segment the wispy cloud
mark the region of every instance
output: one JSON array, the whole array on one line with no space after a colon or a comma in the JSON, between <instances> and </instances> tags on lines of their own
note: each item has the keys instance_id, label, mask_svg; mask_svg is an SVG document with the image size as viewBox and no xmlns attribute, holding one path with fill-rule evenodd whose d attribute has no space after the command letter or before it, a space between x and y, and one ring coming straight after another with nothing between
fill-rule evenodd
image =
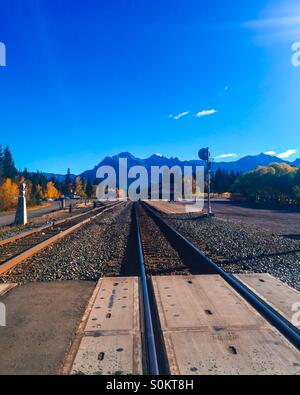
<instances>
[{"instance_id":1,"label":"wispy cloud","mask_svg":"<svg viewBox=\"0 0 300 395\"><path fill-rule=\"evenodd\" d=\"M295 15L293 16L281 17L269 18L253 20L248 21L243 24L244 27L255 29L264 29L282 27L289 27L293 26L298 27L300 23L300 15Z\"/></svg>"},{"instance_id":2,"label":"wispy cloud","mask_svg":"<svg viewBox=\"0 0 300 395\"><path fill-rule=\"evenodd\" d=\"M178 120L190 114L190 111L186 111L176 115L169 115L169 117L175 120Z\"/></svg>"},{"instance_id":3,"label":"wispy cloud","mask_svg":"<svg viewBox=\"0 0 300 395\"><path fill-rule=\"evenodd\" d=\"M209 110L203 110L197 113L196 116L199 117L209 116L214 114L217 113L217 110L213 109Z\"/></svg>"},{"instance_id":4,"label":"wispy cloud","mask_svg":"<svg viewBox=\"0 0 300 395\"><path fill-rule=\"evenodd\" d=\"M237 157L239 156L236 154L222 154L218 156L217 155L216 159L223 159Z\"/></svg>"},{"instance_id":5,"label":"wispy cloud","mask_svg":"<svg viewBox=\"0 0 300 395\"><path fill-rule=\"evenodd\" d=\"M289 150L288 150L284 152L277 155L275 155L279 158L284 159L290 158L289 157L294 155L299 151L295 149L291 149Z\"/></svg>"},{"instance_id":6,"label":"wispy cloud","mask_svg":"<svg viewBox=\"0 0 300 395\"><path fill-rule=\"evenodd\" d=\"M273 44L277 42L286 42L291 39L296 40L300 33L300 9L299 0L282 0L277 2L277 5L271 4L264 8L261 14L257 19L245 21L242 25L242 27L252 30L255 34L255 38L257 39L257 43L265 45L266 44Z\"/></svg>"},{"instance_id":7,"label":"wispy cloud","mask_svg":"<svg viewBox=\"0 0 300 395\"><path fill-rule=\"evenodd\" d=\"M209 109L211 110L203 110L195 114L196 118L197 116L198 118L212 115L218 112L218 111L214 109ZM169 115L169 119L170 118L174 120L179 120L184 117L188 116L191 112L192 111L186 111L181 113L180 113L176 115L172 114Z\"/></svg>"},{"instance_id":8,"label":"wispy cloud","mask_svg":"<svg viewBox=\"0 0 300 395\"><path fill-rule=\"evenodd\" d=\"M287 159L291 156L295 155L298 151L297 149L290 149L284 152L280 153L279 154L274 151L269 151L265 152L266 155L275 156L281 159Z\"/></svg>"}]
</instances>

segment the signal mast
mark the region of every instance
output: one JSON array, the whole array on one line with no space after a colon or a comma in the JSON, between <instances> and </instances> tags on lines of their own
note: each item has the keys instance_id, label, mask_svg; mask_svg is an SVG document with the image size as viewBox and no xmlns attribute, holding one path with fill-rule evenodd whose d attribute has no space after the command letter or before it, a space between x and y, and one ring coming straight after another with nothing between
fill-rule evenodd
<instances>
[{"instance_id":1,"label":"signal mast","mask_svg":"<svg viewBox=\"0 0 300 395\"><path fill-rule=\"evenodd\" d=\"M200 150L198 154L199 158L206 163L207 170L208 186L208 208L207 213L208 217L213 217L214 215L213 210L212 212L211 197L211 170L213 158L212 160L210 150L209 148L204 148Z\"/></svg>"}]
</instances>

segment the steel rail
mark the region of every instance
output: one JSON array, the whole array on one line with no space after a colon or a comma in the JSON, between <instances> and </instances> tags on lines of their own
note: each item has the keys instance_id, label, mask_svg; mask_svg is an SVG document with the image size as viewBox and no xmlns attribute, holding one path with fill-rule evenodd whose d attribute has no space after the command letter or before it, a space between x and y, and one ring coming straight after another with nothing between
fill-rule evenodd
<instances>
[{"instance_id":1,"label":"steel rail","mask_svg":"<svg viewBox=\"0 0 300 395\"><path fill-rule=\"evenodd\" d=\"M146 339L147 347L148 359L149 371L150 375L159 375L159 370L155 339L152 319L150 302L149 295L146 272L145 267L143 249L141 235L140 225L137 210L137 203L134 206L134 217L136 229L137 241L138 253L138 257L140 269L140 273L142 286L143 301L145 324Z\"/></svg>"},{"instance_id":2,"label":"steel rail","mask_svg":"<svg viewBox=\"0 0 300 395\"><path fill-rule=\"evenodd\" d=\"M86 216L95 212L100 211L104 209L104 207L100 207L92 209L89 209L81 213L68 217L64 219L57 220L51 221L54 222L43 226L37 227L29 231L27 231L14 235L16 236L8 237L10 238L0 240L0 247L5 246L21 239L25 239L28 237L50 229L54 227L68 225L71 221L74 222L74 220L78 219L78 218Z\"/></svg>"},{"instance_id":3,"label":"steel rail","mask_svg":"<svg viewBox=\"0 0 300 395\"><path fill-rule=\"evenodd\" d=\"M99 211L96 215L94 209L84 214L77 215L77 219L82 216L87 216L87 218L75 224L71 224L74 222L74 217L63 225L70 225L64 230L56 233L43 241L28 246L20 252L14 255L0 263L0 276L4 275L15 267L42 250L65 237L81 227L89 223L93 220L99 216L112 209L122 204L122 201L97 210L95 211ZM58 227L58 224L54 225Z\"/></svg>"},{"instance_id":4,"label":"steel rail","mask_svg":"<svg viewBox=\"0 0 300 395\"><path fill-rule=\"evenodd\" d=\"M213 269L236 291L249 303L272 325L300 351L300 330L294 326L279 313L253 292L245 285L232 275L226 272L210 259L206 256L191 242L170 225L155 211L143 202L143 206L149 214L168 234L173 236L187 251L191 253L203 263Z\"/></svg>"}]
</instances>

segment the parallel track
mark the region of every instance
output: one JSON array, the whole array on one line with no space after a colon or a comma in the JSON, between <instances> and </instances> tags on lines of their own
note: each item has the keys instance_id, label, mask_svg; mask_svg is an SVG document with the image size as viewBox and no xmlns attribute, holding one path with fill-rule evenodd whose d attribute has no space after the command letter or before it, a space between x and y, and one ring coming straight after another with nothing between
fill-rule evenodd
<instances>
[{"instance_id":1,"label":"parallel track","mask_svg":"<svg viewBox=\"0 0 300 395\"><path fill-rule=\"evenodd\" d=\"M7 240L4 245L0 246L0 275L3 275L7 272L26 259L27 259L56 241L66 236L98 216L103 213L113 208L121 203L113 204L90 210L87 212L73 217L69 219L57 222L50 226L46 227L17 239L13 238Z\"/></svg>"}]
</instances>

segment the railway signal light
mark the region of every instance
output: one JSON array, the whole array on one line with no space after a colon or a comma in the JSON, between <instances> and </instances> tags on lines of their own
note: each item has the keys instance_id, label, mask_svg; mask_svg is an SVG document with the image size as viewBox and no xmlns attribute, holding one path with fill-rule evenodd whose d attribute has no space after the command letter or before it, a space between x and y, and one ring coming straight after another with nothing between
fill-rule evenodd
<instances>
[{"instance_id":1,"label":"railway signal light","mask_svg":"<svg viewBox=\"0 0 300 395\"><path fill-rule=\"evenodd\" d=\"M209 148L204 148L200 150L198 154L199 158L203 161L207 162L209 160L210 154Z\"/></svg>"}]
</instances>

